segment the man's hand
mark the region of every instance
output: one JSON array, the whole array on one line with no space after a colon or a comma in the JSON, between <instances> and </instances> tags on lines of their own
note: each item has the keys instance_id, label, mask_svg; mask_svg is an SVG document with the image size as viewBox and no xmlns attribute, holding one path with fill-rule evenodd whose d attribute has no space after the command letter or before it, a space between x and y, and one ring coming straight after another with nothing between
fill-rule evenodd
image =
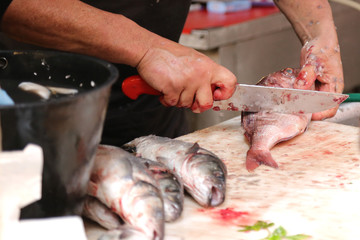
<instances>
[{"instance_id":1,"label":"man's hand","mask_svg":"<svg viewBox=\"0 0 360 240\"><path fill-rule=\"evenodd\" d=\"M192 49L171 41L145 29L123 15L106 12L76 0L56 0L52 1L40 0L13 0L4 15L1 24L2 31L17 40L49 48L95 56L111 62L130 65L137 68L142 78L155 89L163 93L161 101L165 106L189 107L195 112L201 112L211 108L214 100L228 99L233 93L235 89L236 78L230 71L219 65L204 55Z\"/></svg>"},{"instance_id":2,"label":"man's hand","mask_svg":"<svg viewBox=\"0 0 360 240\"><path fill-rule=\"evenodd\" d=\"M321 91L341 93L344 89L343 72L340 55L339 45L337 43L333 45L329 44L328 40L322 40L318 38L305 43L301 52L301 70L297 78L295 88L304 89L309 89L315 81L315 89ZM337 108L333 108L323 112L315 113L311 116L313 120L321 120L335 115Z\"/></svg>"},{"instance_id":3,"label":"man's hand","mask_svg":"<svg viewBox=\"0 0 360 240\"><path fill-rule=\"evenodd\" d=\"M206 56L192 49L165 39L156 46L149 49L141 60L137 66L138 71L142 78L150 85L157 90L164 93L160 100L164 106L173 106L189 108L194 112L202 112L212 107L214 100L221 100L229 98L233 94L237 80L233 73L216 63Z\"/></svg>"},{"instance_id":4,"label":"man's hand","mask_svg":"<svg viewBox=\"0 0 360 240\"><path fill-rule=\"evenodd\" d=\"M302 89L309 89L315 81L315 90L342 93L344 86L342 65L341 63L340 52L337 35L332 15L331 8L327 0L319 0L315 1L309 0L274 0L276 4L289 20L303 45L301 52L301 57L300 61L301 71L297 78L297 82L294 87ZM334 116L338 108L334 108L323 112L312 114L312 120L320 120Z\"/></svg>"}]
</instances>

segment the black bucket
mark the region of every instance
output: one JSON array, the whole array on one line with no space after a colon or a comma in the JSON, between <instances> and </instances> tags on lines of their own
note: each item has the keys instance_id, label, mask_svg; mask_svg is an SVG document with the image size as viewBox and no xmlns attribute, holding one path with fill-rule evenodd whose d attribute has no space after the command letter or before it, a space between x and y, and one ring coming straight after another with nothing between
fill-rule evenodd
<instances>
[{"instance_id":1,"label":"black bucket","mask_svg":"<svg viewBox=\"0 0 360 240\"><path fill-rule=\"evenodd\" d=\"M22 150L29 142L39 145L43 148L44 160L42 187L42 199L22 209L20 218L33 218L72 215L77 215L81 214L83 200L85 196L96 149L100 141L106 111L112 85L118 77L118 71L113 65L96 58L70 53L47 51L0 51L0 85L15 102L15 106L0 106L2 150ZM17 87L20 82L30 82L59 87L76 88L79 92L74 95L63 95L55 96L47 100L42 100L32 93L25 93Z\"/></svg>"}]
</instances>

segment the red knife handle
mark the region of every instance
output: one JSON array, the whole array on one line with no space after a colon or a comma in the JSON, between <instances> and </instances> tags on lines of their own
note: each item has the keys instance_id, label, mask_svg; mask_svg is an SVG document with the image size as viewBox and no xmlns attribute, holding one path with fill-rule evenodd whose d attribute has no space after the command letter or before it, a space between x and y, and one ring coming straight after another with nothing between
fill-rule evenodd
<instances>
[{"instance_id":1,"label":"red knife handle","mask_svg":"<svg viewBox=\"0 0 360 240\"><path fill-rule=\"evenodd\" d=\"M131 99L136 100L139 96L143 94L154 95L162 95L162 93L156 90L149 85L138 75L134 75L125 79L122 84L122 90L125 95Z\"/></svg>"}]
</instances>

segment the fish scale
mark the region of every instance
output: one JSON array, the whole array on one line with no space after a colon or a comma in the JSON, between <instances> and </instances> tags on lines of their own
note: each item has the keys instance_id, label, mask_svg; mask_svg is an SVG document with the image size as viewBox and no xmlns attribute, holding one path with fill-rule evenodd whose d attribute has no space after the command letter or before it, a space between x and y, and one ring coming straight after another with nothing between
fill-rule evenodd
<instances>
[{"instance_id":1,"label":"fish scale","mask_svg":"<svg viewBox=\"0 0 360 240\"><path fill-rule=\"evenodd\" d=\"M182 212L183 208L184 194L183 185L178 176L167 169L165 165L159 162L154 161L147 159L139 158L140 162L144 164L144 165L150 172L157 181L164 203L164 207L165 219L166 222L170 222L174 221L179 218Z\"/></svg>"},{"instance_id":2,"label":"fish scale","mask_svg":"<svg viewBox=\"0 0 360 240\"><path fill-rule=\"evenodd\" d=\"M137 154L142 157L163 163L177 175L180 177L186 190L200 205L205 207L216 206L222 204L225 198L226 186L226 178L227 172L225 164L214 154L207 150L202 148L197 144L182 141L153 135L141 137L135 139L126 145L129 146L135 146Z\"/></svg>"},{"instance_id":3,"label":"fish scale","mask_svg":"<svg viewBox=\"0 0 360 240\"><path fill-rule=\"evenodd\" d=\"M92 176L89 183L89 189L88 194L95 197L125 221L132 230L126 230L126 234L133 234L136 236L143 235L144 239L161 240L164 236L164 207L160 192L156 185L156 181L147 171L140 161L133 155L120 148L112 146L100 145L97 150L93 169L92 170ZM94 189L97 191L92 191Z\"/></svg>"}]
</instances>

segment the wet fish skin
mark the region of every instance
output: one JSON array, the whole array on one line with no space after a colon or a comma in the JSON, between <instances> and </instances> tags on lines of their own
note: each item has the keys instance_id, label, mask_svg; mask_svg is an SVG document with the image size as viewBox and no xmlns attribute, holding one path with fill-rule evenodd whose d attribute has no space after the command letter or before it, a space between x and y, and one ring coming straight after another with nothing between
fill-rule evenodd
<instances>
[{"instance_id":1,"label":"wet fish skin","mask_svg":"<svg viewBox=\"0 0 360 240\"><path fill-rule=\"evenodd\" d=\"M97 240L148 240L148 237L142 232L134 228L128 227L121 227L121 228L109 231L101 235L99 239Z\"/></svg>"},{"instance_id":2,"label":"wet fish skin","mask_svg":"<svg viewBox=\"0 0 360 240\"><path fill-rule=\"evenodd\" d=\"M144 165L151 173L157 181L164 203L165 221L168 222L172 222L179 218L181 214L183 209L184 193L184 188L182 183L178 176L172 173L164 164L147 159L139 158L139 159Z\"/></svg>"},{"instance_id":3,"label":"wet fish skin","mask_svg":"<svg viewBox=\"0 0 360 240\"><path fill-rule=\"evenodd\" d=\"M127 224L141 232L149 239L159 240L164 238L164 210L163 203L160 192L156 186L156 180L150 176L144 166L140 163L136 157L120 148L111 146L100 145L97 150L88 189L88 194L97 198L109 208L123 219Z\"/></svg>"},{"instance_id":4,"label":"wet fish skin","mask_svg":"<svg viewBox=\"0 0 360 240\"><path fill-rule=\"evenodd\" d=\"M31 92L37 95L43 99L47 100L50 98L51 94L56 94L73 95L78 93L77 89L48 86L44 86L40 84L31 82L22 82L17 86L21 89L28 92Z\"/></svg>"},{"instance_id":5,"label":"wet fish skin","mask_svg":"<svg viewBox=\"0 0 360 240\"><path fill-rule=\"evenodd\" d=\"M89 196L88 195L85 199L84 204L83 211L82 215L95 222L99 224L103 227L110 230L112 229L116 229L123 225L123 223L119 216L112 211L106 206L97 199L93 197Z\"/></svg>"},{"instance_id":6,"label":"wet fish skin","mask_svg":"<svg viewBox=\"0 0 360 240\"><path fill-rule=\"evenodd\" d=\"M50 98L51 93L49 89L39 84L31 82L22 82L17 86L21 89L25 91L31 92L37 95L43 99L47 99L46 100Z\"/></svg>"},{"instance_id":7,"label":"wet fish skin","mask_svg":"<svg viewBox=\"0 0 360 240\"><path fill-rule=\"evenodd\" d=\"M128 145L136 147L136 151L139 156L156 161L160 162L166 165L168 169L180 177L187 192L202 206L207 207L220 205L225 200L227 170L225 164L213 153L201 147L197 144L182 141L153 135L141 137L132 140Z\"/></svg>"},{"instance_id":8,"label":"wet fish skin","mask_svg":"<svg viewBox=\"0 0 360 240\"><path fill-rule=\"evenodd\" d=\"M257 113L242 113L242 118L241 123L245 131L245 135L251 145L246 157L246 167L249 172L254 171L259 165L264 164L274 168L278 168L278 165L271 155L270 149L274 147L277 143L288 140L305 132L311 119L311 114L288 114L262 111ZM286 68L281 71L273 73L263 78L257 85L288 88L294 88L294 84L299 71L299 69Z\"/></svg>"}]
</instances>

